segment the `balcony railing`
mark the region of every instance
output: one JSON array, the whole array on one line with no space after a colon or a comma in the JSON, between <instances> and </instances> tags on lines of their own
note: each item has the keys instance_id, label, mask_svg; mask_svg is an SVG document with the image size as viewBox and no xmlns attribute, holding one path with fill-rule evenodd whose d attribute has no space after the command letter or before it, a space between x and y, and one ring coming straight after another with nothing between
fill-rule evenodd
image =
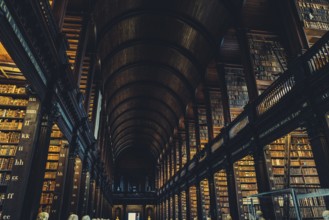
<instances>
[{"instance_id":1,"label":"balcony railing","mask_svg":"<svg viewBox=\"0 0 329 220\"><path fill-rule=\"evenodd\" d=\"M268 89L264 91L255 102L256 106L257 115L259 116L263 114L273 107L275 105L280 102L284 96L288 94L296 84L295 75L291 70L288 70L282 74L276 81L271 84Z\"/></svg>"}]
</instances>

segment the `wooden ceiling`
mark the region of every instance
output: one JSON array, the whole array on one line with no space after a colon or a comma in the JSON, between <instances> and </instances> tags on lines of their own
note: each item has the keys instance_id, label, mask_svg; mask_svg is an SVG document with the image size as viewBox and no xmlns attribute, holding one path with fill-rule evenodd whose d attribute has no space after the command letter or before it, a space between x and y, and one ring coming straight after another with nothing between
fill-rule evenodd
<instances>
[{"instance_id":1,"label":"wooden ceiling","mask_svg":"<svg viewBox=\"0 0 329 220\"><path fill-rule=\"evenodd\" d=\"M253 30L273 31L276 26L271 9L270 0L247 0L239 6L242 1L228 1L210 0L206 1L194 0L170 0L164 1L138 0L98 0L93 13L98 33L97 44L97 53L101 62L101 66L104 98L106 99L106 110L109 116L111 136L113 139L114 155L117 156L131 148L149 149L154 158L157 158L177 127L180 119L185 113L187 104L192 101L195 92L206 72L206 79L210 84L218 81L216 66L217 62L241 65L241 54L236 35L236 28L245 28ZM68 10L72 13L85 12L90 10L91 1L70 0ZM236 11L232 14L232 8Z\"/></svg>"}]
</instances>

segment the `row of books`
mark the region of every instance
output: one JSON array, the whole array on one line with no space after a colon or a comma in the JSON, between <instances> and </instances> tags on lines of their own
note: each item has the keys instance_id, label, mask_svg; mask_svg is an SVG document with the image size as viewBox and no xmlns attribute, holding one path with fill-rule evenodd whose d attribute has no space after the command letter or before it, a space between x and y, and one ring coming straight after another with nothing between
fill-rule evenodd
<instances>
[{"instance_id":1,"label":"row of books","mask_svg":"<svg viewBox=\"0 0 329 220\"><path fill-rule=\"evenodd\" d=\"M0 156L14 156L16 155L17 147L16 145L0 145Z\"/></svg>"},{"instance_id":2,"label":"row of books","mask_svg":"<svg viewBox=\"0 0 329 220\"><path fill-rule=\"evenodd\" d=\"M13 118L24 118L25 116L25 110L15 109L5 109L1 108L0 111L0 117Z\"/></svg>"},{"instance_id":3,"label":"row of books","mask_svg":"<svg viewBox=\"0 0 329 220\"><path fill-rule=\"evenodd\" d=\"M27 106L28 102L28 100L24 99L16 99L11 97L5 96L0 96L0 105L4 105L19 106Z\"/></svg>"},{"instance_id":4,"label":"row of books","mask_svg":"<svg viewBox=\"0 0 329 220\"><path fill-rule=\"evenodd\" d=\"M0 131L0 143L12 143L14 144L19 142L20 134L19 132L4 132Z\"/></svg>"},{"instance_id":5,"label":"row of books","mask_svg":"<svg viewBox=\"0 0 329 220\"><path fill-rule=\"evenodd\" d=\"M5 94L26 94L26 90L25 87L23 87L11 84L0 84L0 93Z\"/></svg>"},{"instance_id":6,"label":"row of books","mask_svg":"<svg viewBox=\"0 0 329 220\"><path fill-rule=\"evenodd\" d=\"M6 158L0 157L0 171L4 171L11 170L14 164L15 160L13 157L9 158Z\"/></svg>"},{"instance_id":7,"label":"row of books","mask_svg":"<svg viewBox=\"0 0 329 220\"><path fill-rule=\"evenodd\" d=\"M18 120L4 119L0 119L0 130L21 130L23 125L23 124L22 120Z\"/></svg>"}]
</instances>

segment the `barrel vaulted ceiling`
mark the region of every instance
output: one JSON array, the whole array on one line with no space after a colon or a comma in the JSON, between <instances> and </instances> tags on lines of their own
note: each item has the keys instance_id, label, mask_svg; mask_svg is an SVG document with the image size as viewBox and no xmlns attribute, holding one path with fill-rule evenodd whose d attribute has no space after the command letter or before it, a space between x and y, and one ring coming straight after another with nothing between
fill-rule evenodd
<instances>
[{"instance_id":1,"label":"barrel vaulted ceiling","mask_svg":"<svg viewBox=\"0 0 329 220\"><path fill-rule=\"evenodd\" d=\"M207 65L214 56L223 35L230 25L232 19L228 5L221 3L231 1L211 0L124 0L99 0L96 5L96 21L98 33L98 53L101 63L104 94L106 101L106 110L109 117L109 129L111 133L112 143L115 157L129 148L135 148L148 149L156 159L169 140L178 124L180 119L185 113L187 104L194 99L195 90L203 77Z\"/></svg>"}]
</instances>

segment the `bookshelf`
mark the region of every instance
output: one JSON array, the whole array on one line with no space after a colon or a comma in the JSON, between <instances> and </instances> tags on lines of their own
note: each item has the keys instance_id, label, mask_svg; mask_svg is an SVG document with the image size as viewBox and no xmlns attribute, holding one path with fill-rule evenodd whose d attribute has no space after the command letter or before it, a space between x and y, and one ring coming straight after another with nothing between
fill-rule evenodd
<instances>
[{"instance_id":1,"label":"bookshelf","mask_svg":"<svg viewBox=\"0 0 329 220\"><path fill-rule=\"evenodd\" d=\"M168 206L169 202L168 200L169 200L168 198L165 202L165 219L169 219L169 204Z\"/></svg>"},{"instance_id":2,"label":"bookshelf","mask_svg":"<svg viewBox=\"0 0 329 220\"><path fill-rule=\"evenodd\" d=\"M12 84L6 84L2 83L0 78L0 216L2 216L3 207L3 203L5 199L7 191L7 187L10 183L12 174L12 170L15 163L16 154L18 150L23 122L24 118L26 114L26 108L28 104L27 96L24 87Z\"/></svg>"},{"instance_id":3,"label":"bookshelf","mask_svg":"<svg viewBox=\"0 0 329 220\"><path fill-rule=\"evenodd\" d=\"M175 220L178 220L179 218L179 198L177 194L174 195L175 207L175 211L174 209L175 216Z\"/></svg>"},{"instance_id":4,"label":"bookshelf","mask_svg":"<svg viewBox=\"0 0 329 220\"><path fill-rule=\"evenodd\" d=\"M216 172L214 175L215 190L216 194L216 198L217 214L219 219L226 219L229 213L230 215L229 202L228 190L227 181L227 177L225 169L220 171Z\"/></svg>"},{"instance_id":5,"label":"bookshelf","mask_svg":"<svg viewBox=\"0 0 329 220\"><path fill-rule=\"evenodd\" d=\"M63 178L68 150L67 147L68 142L64 138L62 133L55 123L52 128L51 137L49 147L43 183L42 192L40 200L39 212L45 212L49 213L51 218L55 219L59 213L60 203L62 195L63 184Z\"/></svg>"},{"instance_id":6,"label":"bookshelf","mask_svg":"<svg viewBox=\"0 0 329 220\"><path fill-rule=\"evenodd\" d=\"M210 106L211 110L211 115L213 127L213 132L215 138L218 134L219 134L221 129L224 125L223 108L223 106L221 100L221 94L219 90L212 89L212 90L209 91Z\"/></svg>"},{"instance_id":7,"label":"bookshelf","mask_svg":"<svg viewBox=\"0 0 329 220\"><path fill-rule=\"evenodd\" d=\"M170 145L171 149L170 158L171 156L171 177L173 177L175 175L176 171L176 165L175 161L176 157L176 151L174 147L174 145Z\"/></svg>"},{"instance_id":8,"label":"bookshelf","mask_svg":"<svg viewBox=\"0 0 329 220\"><path fill-rule=\"evenodd\" d=\"M196 186L191 186L189 189L190 205L190 211L189 209L191 219L193 220L197 220L198 219L197 204L197 197Z\"/></svg>"},{"instance_id":9,"label":"bookshelf","mask_svg":"<svg viewBox=\"0 0 329 220\"><path fill-rule=\"evenodd\" d=\"M180 196L181 196L180 202L181 210L181 218L182 220L186 220L187 218L186 214L187 210L186 203L186 192L184 191L182 191Z\"/></svg>"},{"instance_id":10,"label":"bookshelf","mask_svg":"<svg viewBox=\"0 0 329 220\"><path fill-rule=\"evenodd\" d=\"M74 70L79 43L81 31L82 29L83 20L82 16L70 14L66 14L64 18L64 22L62 30L65 34L68 42L69 47L66 51L69 61L72 70Z\"/></svg>"},{"instance_id":11,"label":"bookshelf","mask_svg":"<svg viewBox=\"0 0 329 220\"><path fill-rule=\"evenodd\" d=\"M86 97L86 93L88 81L90 79L88 79L90 71L91 65L91 60L90 56L86 55L85 55L83 59L81 73L80 79L80 83L79 88L81 93ZM85 99L84 100L85 102Z\"/></svg>"},{"instance_id":12,"label":"bookshelf","mask_svg":"<svg viewBox=\"0 0 329 220\"><path fill-rule=\"evenodd\" d=\"M179 148L180 150L180 145L178 140L176 140L175 143L175 149L176 161L175 168L176 168L175 172L178 172L180 168L180 152Z\"/></svg>"},{"instance_id":13,"label":"bookshelf","mask_svg":"<svg viewBox=\"0 0 329 220\"><path fill-rule=\"evenodd\" d=\"M181 149L182 153L181 158L182 156L182 168L187 162L187 157L188 151L187 153L186 137L186 133L184 132L180 132Z\"/></svg>"},{"instance_id":14,"label":"bookshelf","mask_svg":"<svg viewBox=\"0 0 329 220\"><path fill-rule=\"evenodd\" d=\"M248 205L250 201L247 198L248 196L253 195L258 193L258 189L257 185L256 176L254 165L254 161L253 156L249 155L245 157L234 163L234 173L236 181L236 186L239 205L238 206L240 218L239 217L240 220L247 219L248 219ZM259 208L259 201L253 200L254 205Z\"/></svg>"},{"instance_id":15,"label":"bookshelf","mask_svg":"<svg viewBox=\"0 0 329 220\"><path fill-rule=\"evenodd\" d=\"M253 64L255 76L257 84L258 92L260 94L287 69L287 56L278 36L274 35L258 34L251 33L247 35L250 49L251 59Z\"/></svg>"},{"instance_id":16,"label":"bookshelf","mask_svg":"<svg viewBox=\"0 0 329 220\"><path fill-rule=\"evenodd\" d=\"M249 98L248 99L248 94L247 87L243 70L242 68L234 67L225 67L225 77L227 85L227 91L229 99L230 112L232 121L242 112L244 107L248 102Z\"/></svg>"},{"instance_id":17,"label":"bookshelf","mask_svg":"<svg viewBox=\"0 0 329 220\"><path fill-rule=\"evenodd\" d=\"M309 46L311 46L326 33L329 29L329 2L324 0L297 0L295 1L299 17L299 18L302 23L303 28L308 41Z\"/></svg>"},{"instance_id":18,"label":"bookshelf","mask_svg":"<svg viewBox=\"0 0 329 220\"><path fill-rule=\"evenodd\" d=\"M173 212L175 208L174 204L174 200L172 196L170 196L169 199L169 219L173 219Z\"/></svg>"},{"instance_id":19,"label":"bookshelf","mask_svg":"<svg viewBox=\"0 0 329 220\"><path fill-rule=\"evenodd\" d=\"M297 189L297 192L302 193L308 193L313 192L320 187L320 184L317 171L313 157L312 148L310 145L307 135L302 131L296 131L276 140L265 148L265 155L267 163L270 182L272 190L278 189L289 188L289 187ZM326 208L322 197L310 198L300 200L301 212L303 219L321 219L322 213ZM284 204L283 200L276 200L276 206L278 206L277 215L283 216L284 210ZM289 217L294 218L294 212L291 212Z\"/></svg>"},{"instance_id":20,"label":"bookshelf","mask_svg":"<svg viewBox=\"0 0 329 220\"><path fill-rule=\"evenodd\" d=\"M167 182L170 178L171 177L170 172L171 171L170 168L171 170L170 166L171 166L170 162L170 158L168 157L171 155L167 155L167 161L166 159L167 167L167 177L165 182Z\"/></svg>"},{"instance_id":21,"label":"bookshelf","mask_svg":"<svg viewBox=\"0 0 329 220\"><path fill-rule=\"evenodd\" d=\"M189 119L188 122L188 135L190 146L190 159L192 159L197 152L197 147L196 136L195 121L191 119Z\"/></svg>"},{"instance_id":22,"label":"bookshelf","mask_svg":"<svg viewBox=\"0 0 329 220\"><path fill-rule=\"evenodd\" d=\"M210 215L210 199L209 184L208 179L205 179L200 182L201 197L202 211L202 218L203 220L207 220L207 216L209 219Z\"/></svg>"},{"instance_id":23,"label":"bookshelf","mask_svg":"<svg viewBox=\"0 0 329 220\"><path fill-rule=\"evenodd\" d=\"M199 126L200 144L200 150L204 149L206 143L207 144L208 142L208 126L207 119L206 106L204 105L199 105L201 104L197 105L198 121Z\"/></svg>"},{"instance_id":24,"label":"bookshelf","mask_svg":"<svg viewBox=\"0 0 329 220\"><path fill-rule=\"evenodd\" d=\"M97 98L98 98L97 94L98 90L96 90L96 86L97 87L95 83L93 83L91 87L91 89L89 103L88 115L89 121L93 121L94 115L94 109L97 108Z\"/></svg>"}]
</instances>

